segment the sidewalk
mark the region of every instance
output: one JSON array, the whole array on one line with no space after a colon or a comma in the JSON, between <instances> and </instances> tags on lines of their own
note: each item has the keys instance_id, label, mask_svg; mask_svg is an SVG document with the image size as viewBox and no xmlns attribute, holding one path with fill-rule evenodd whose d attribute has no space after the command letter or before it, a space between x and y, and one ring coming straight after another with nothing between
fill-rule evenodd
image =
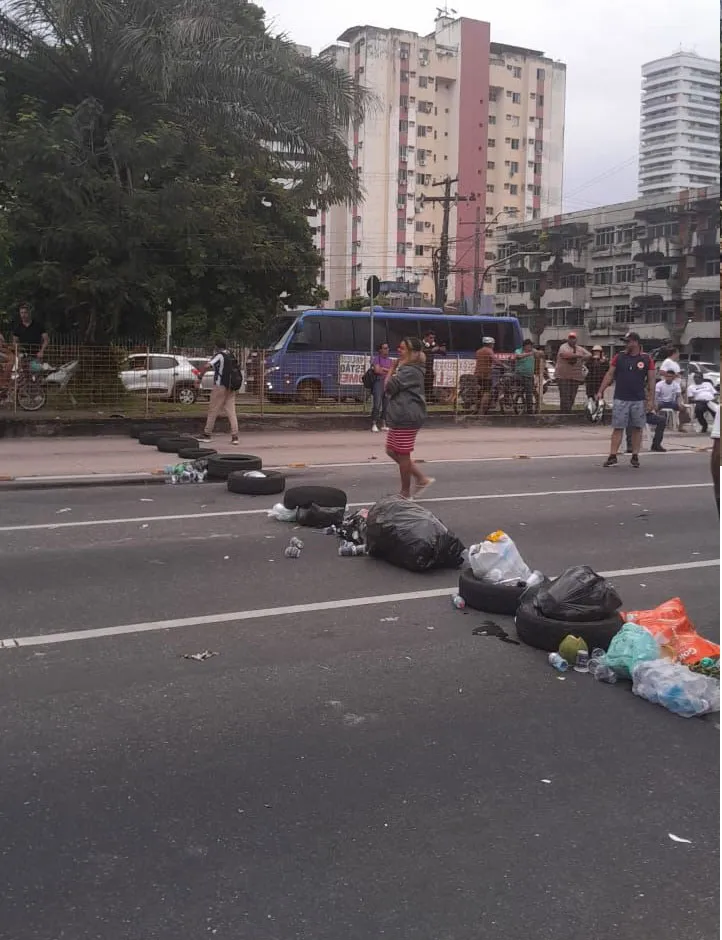
<instances>
[{"instance_id":1,"label":"sidewalk","mask_svg":"<svg viewBox=\"0 0 722 940\"><path fill-rule=\"evenodd\" d=\"M159 453L155 447L145 446L128 437L83 438L22 438L0 440L0 482L24 480L28 482L56 479L62 485L60 478L91 478L90 482L113 482L148 481L150 474L162 479L163 468L177 459L172 455ZM457 427L421 430L416 452L418 459L435 460L526 457L603 455L607 452L610 432L607 428L578 426L555 428L501 428ZM226 435L217 435L212 446L220 452L257 454L268 468L298 465L363 463L387 459L384 452L385 434L366 431L284 432L253 433L242 436L240 448L231 448ZM692 450L709 447L709 439L699 435L669 432L664 443L671 450Z\"/></svg>"}]
</instances>

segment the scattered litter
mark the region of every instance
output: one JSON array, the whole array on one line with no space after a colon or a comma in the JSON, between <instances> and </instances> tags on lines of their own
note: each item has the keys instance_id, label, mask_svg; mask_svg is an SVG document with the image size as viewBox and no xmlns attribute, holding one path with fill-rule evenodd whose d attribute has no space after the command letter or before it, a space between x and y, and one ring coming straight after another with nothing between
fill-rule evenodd
<instances>
[{"instance_id":1,"label":"scattered litter","mask_svg":"<svg viewBox=\"0 0 722 940\"><path fill-rule=\"evenodd\" d=\"M645 588L647 587L646 583L640 583L640 587Z\"/></svg>"},{"instance_id":2,"label":"scattered litter","mask_svg":"<svg viewBox=\"0 0 722 940\"><path fill-rule=\"evenodd\" d=\"M284 506L283 503L278 503L273 506L271 510L268 510L268 517L285 522L292 522L296 521L297 515L297 509L289 509Z\"/></svg>"},{"instance_id":3,"label":"scattered litter","mask_svg":"<svg viewBox=\"0 0 722 940\"><path fill-rule=\"evenodd\" d=\"M673 841L679 843L692 844L691 840L677 836L671 833L668 833L669 838Z\"/></svg>"},{"instance_id":4,"label":"scattered litter","mask_svg":"<svg viewBox=\"0 0 722 940\"><path fill-rule=\"evenodd\" d=\"M697 551L695 551L690 554L694 555L700 555L701 553Z\"/></svg>"},{"instance_id":5,"label":"scattered litter","mask_svg":"<svg viewBox=\"0 0 722 940\"><path fill-rule=\"evenodd\" d=\"M548 657L548 661L551 666L558 671L563 672L567 670L569 666L569 664L565 658L558 652L551 652Z\"/></svg>"},{"instance_id":6,"label":"scattered litter","mask_svg":"<svg viewBox=\"0 0 722 940\"><path fill-rule=\"evenodd\" d=\"M525 563L512 539L504 531L498 530L486 536L482 543L473 545L468 549L468 560L475 577L493 584L514 583L520 581L529 583L533 573Z\"/></svg>"},{"instance_id":7,"label":"scattered litter","mask_svg":"<svg viewBox=\"0 0 722 940\"><path fill-rule=\"evenodd\" d=\"M366 546L362 544L361 545L355 544L352 542L345 541L338 547L338 555L346 557L359 556L365 556L367 552Z\"/></svg>"},{"instance_id":8,"label":"scattered litter","mask_svg":"<svg viewBox=\"0 0 722 940\"><path fill-rule=\"evenodd\" d=\"M387 617L381 618L379 622L395 622L399 620L399 616L394 616L392 617Z\"/></svg>"},{"instance_id":9,"label":"scattered litter","mask_svg":"<svg viewBox=\"0 0 722 940\"><path fill-rule=\"evenodd\" d=\"M524 527L528 524L525 523L520 521L519 526Z\"/></svg>"},{"instance_id":10,"label":"scattered litter","mask_svg":"<svg viewBox=\"0 0 722 940\"><path fill-rule=\"evenodd\" d=\"M515 455L515 459L523 460L527 460L530 459L529 455L521 454L517 455Z\"/></svg>"},{"instance_id":11,"label":"scattered litter","mask_svg":"<svg viewBox=\"0 0 722 940\"><path fill-rule=\"evenodd\" d=\"M204 661L208 659L219 655L218 652L207 650L192 654L184 654L183 659L198 661Z\"/></svg>"},{"instance_id":12,"label":"scattered litter","mask_svg":"<svg viewBox=\"0 0 722 940\"><path fill-rule=\"evenodd\" d=\"M302 550L293 545L289 545L284 551L284 557L296 559L300 557Z\"/></svg>"},{"instance_id":13,"label":"scattered litter","mask_svg":"<svg viewBox=\"0 0 722 940\"><path fill-rule=\"evenodd\" d=\"M140 501L143 502L150 502L155 501L151 498L141 498ZM205 507L200 507L203 508Z\"/></svg>"},{"instance_id":14,"label":"scattered litter","mask_svg":"<svg viewBox=\"0 0 722 940\"><path fill-rule=\"evenodd\" d=\"M541 781L542 783L547 784L551 784L552 782L550 779L546 778L542 778Z\"/></svg>"},{"instance_id":15,"label":"scattered litter","mask_svg":"<svg viewBox=\"0 0 722 940\"><path fill-rule=\"evenodd\" d=\"M557 676L556 678L560 681L566 681L566 677L564 676Z\"/></svg>"},{"instance_id":16,"label":"scattered litter","mask_svg":"<svg viewBox=\"0 0 722 940\"><path fill-rule=\"evenodd\" d=\"M230 558L230 556L226 555L224 557L223 555L223 560L229 560Z\"/></svg>"},{"instance_id":17,"label":"scattered litter","mask_svg":"<svg viewBox=\"0 0 722 940\"><path fill-rule=\"evenodd\" d=\"M304 468L307 466L305 463L301 463L295 462L297 463L289 463L287 467L297 469Z\"/></svg>"},{"instance_id":18,"label":"scattered litter","mask_svg":"<svg viewBox=\"0 0 722 940\"><path fill-rule=\"evenodd\" d=\"M649 517L649 513L647 510L643 510L640 514L636 514L636 518L647 518Z\"/></svg>"},{"instance_id":19,"label":"scattered litter","mask_svg":"<svg viewBox=\"0 0 722 940\"><path fill-rule=\"evenodd\" d=\"M183 462L176 465L168 465L164 469L165 482L171 484L203 483L207 477L207 468L208 462L204 459L197 460Z\"/></svg>"},{"instance_id":20,"label":"scattered litter","mask_svg":"<svg viewBox=\"0 0 722 940\"><path fill-rule=\"evenodd\" d=\"M661 706L682 717L689 718L720 710L720 681L703 674L692 672L687 666L665 659L659 658L636 665L632 673L634 694Z\"/></svg>"},{"instance_id":21,"label":"scattered litter","mask_svg":"<svg viewBox=\"0 0 722 940\"><path fill-rule=\"evenodd\" d=\"M142 524L141 527L143 529L145 529L149 527L149 524L145 523L146 524Z\"/></svg>"},{"instance_id":22,"label":"scattered litter","mask_svg":"<svg viewBox=\"0 0 722 940\"><path fill-rule=\"evenodd\" d=\"M429 631L433 631L435 629L434 626L428 626L425 628Z\"/></svg>"},{"instance_id":23,"label":"scattered litter","mask_svg":"<svg viewBox=\"0 0 722 940\"><path fill-rule=\"evenodd\" d=\"M267 535L266 534L265 539L275 539L275 536Z\"/></svg>"},{"instance_id":24,"label":"scattered litter","mask_svg":"<svg viewBox=\"0 0 722 940\"><path fill-rule=\"evenodd\" d=\"M451 601L454 608L462 610L466 607L466 603L464 599L459 594L452 596Z\"/></svg>"},{"instance_id":25,"label":"scattered litter","mask_svg":"<svg viewBox=\"0 0 722 940\"><path fill-rule=\"evenodd\" d=\"M645 537L648 538L653 538L655 537L654 534L649 533L645 533Z\"/></svg>"},{"instance_id":26,"label":"scattered litter","mask_svg":"<svg viewBox=\"0 0 722 940\"><path fill-rule=\"evenodd\" d=\"M632 505L632 507L641 507L641 504L634 502L630 505Z\"/></svg>"},{"instance_id":27,"label":"scattered litter","mask_svg":"<svg viewBox=\"0 0 722 940\"><path fill-rule=\"evenodd\" d=\"M479 636L491 636L499 638L503 642L509 643L515 645L520 645L520 641L513 639L509 635L501 626L490 620L486 620L480 625L472 630L472 635Z\"/></svg>"},{"instance_id":28,"label":"scattered litter","mask_svg":"<svg viewBox=\"0 0 722 940\"><path fill-rule=\"evenodd\" d=\"M57 510L56 514L60 514L65 513L72 511L72 509L70 508L64 508Z\"/></svg>"}]
</instances>

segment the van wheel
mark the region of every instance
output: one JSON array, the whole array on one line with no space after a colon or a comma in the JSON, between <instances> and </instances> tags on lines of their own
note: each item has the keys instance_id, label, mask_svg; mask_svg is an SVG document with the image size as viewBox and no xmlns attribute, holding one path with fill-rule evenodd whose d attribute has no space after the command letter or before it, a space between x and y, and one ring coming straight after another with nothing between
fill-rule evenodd
<instances>
[{"instance_id":1,"label":"van wheel","mask_svg":"<svg viewBox=\"0 0 722 940\"><path fill-rule=\"evenodd\" d=\"M321 391L321 387L318 382L311 380L304 380L297 386L297 401L302 404L311 405L316 405L320 397Z\"/></svg>"}]
</instances>

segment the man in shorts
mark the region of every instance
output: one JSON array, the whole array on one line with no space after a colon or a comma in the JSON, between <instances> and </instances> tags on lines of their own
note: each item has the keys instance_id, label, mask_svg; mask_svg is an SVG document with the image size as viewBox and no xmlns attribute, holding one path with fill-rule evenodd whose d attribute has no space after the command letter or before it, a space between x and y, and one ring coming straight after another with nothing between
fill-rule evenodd
<instances>
[{"instance_id":1,"label":"man in shorts","mask_svg":"<svg viewBox=\"0 0 722 940\"><path fill-rule=\"evenodd\" d=\"M494 352L495 339L486 335L482 340L482 347L476 351L476 362L475 373L479 386L479 404L477 414L487 414L491 403L492 393L492 384L493 368L495 359Z\"/></svg>"},{"instance_id":2,"label":"man in shorts","mask_svg":"<svg viewBox=\"0 0 722 940\"><path fill-rule=\"evenodd\" d=\"M639 468L639 453L647 412L653 412L655 396L655 364L651 357L642 351L639 334L630 331L624 338L626 345L625 351L617 354L611 360L609 369L603 380L596 397L601 401L607 388L615 383L612 417L613 429L609 456L604 464L605 468L616 466L618 462L617 455L627 426L632 428L631 442L632 446L631 467Z\"/></svg>"}]
</instances>

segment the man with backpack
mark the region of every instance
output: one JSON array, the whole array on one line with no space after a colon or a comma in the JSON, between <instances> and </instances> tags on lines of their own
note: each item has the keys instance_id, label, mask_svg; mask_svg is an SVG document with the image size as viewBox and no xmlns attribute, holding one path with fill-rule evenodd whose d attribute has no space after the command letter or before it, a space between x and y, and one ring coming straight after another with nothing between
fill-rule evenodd
<instances>
[{"instance_id":1,"label":"man with backpack","mask_svg":"<svg viewBox=\"0 0 722 940\"><path fill-rule=\"evenodd\" d=\"M216 340L214 344L214 354L209 364L208 368L212 369L214 377L205 429L201 440L207 442L211 440L216 420L221 413L225 413L229 421L231 432L231 445L238 445L239 441L238 432L238 424L236 412L236 394L242 384L242 373L239 365L232 353L228 350L226 341Z\"/></svg>"}]
</instances>

